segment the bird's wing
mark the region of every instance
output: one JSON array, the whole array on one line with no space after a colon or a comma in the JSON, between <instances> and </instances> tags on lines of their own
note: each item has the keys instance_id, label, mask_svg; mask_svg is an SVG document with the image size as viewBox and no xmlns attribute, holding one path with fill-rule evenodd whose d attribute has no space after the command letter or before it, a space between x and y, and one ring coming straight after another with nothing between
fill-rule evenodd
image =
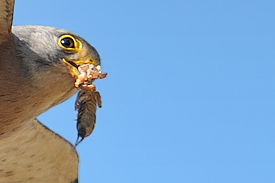
<instances>
[{"instance_id":1,"label":"bird's wing","mask_svg":"<svg viewBox=\"0 0 275 183\"><path fill-rule=\"evenodd\" d=\"M7 183L21 182L28 183L34 182L49 183L78 183L78 164L79 162L77 153L75 149L71 144L61 137L43 125L39 121L35 120L33 122L9 137L0 140L0 182Z\"/></svg>"},{"instance_id":2,"label":"bird's wing","mask_svg":"<svg viewBox=\"0 0 275 183\"><path fill-rule=\"evenodd\" d=\"M5 41L6 40L8 35L11 33L11 29L12 25L13 17L14 6L15 0L0 0L0 43Z\"/></svg>"}]
</instances>

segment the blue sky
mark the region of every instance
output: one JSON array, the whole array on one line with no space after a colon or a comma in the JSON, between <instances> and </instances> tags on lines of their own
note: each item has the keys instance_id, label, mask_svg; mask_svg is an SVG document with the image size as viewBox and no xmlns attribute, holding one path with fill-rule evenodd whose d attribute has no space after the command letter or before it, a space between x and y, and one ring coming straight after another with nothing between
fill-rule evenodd
<instances>
[{"instance_id":1,"label":"blue sky","mask_svg":"<svg viewBox=\"0 0 275 183\"><path fill-rule=\"evenodd\" d=\"M274 24L275 10L275 2L266 0L260 1L236 0L230 1L174 0L106 1L82 0L84 1L60 0L37 1L33 0L17 1L15 10L14 25L47 25L71 30L79 34L96 47L102 57L102 68L109 74L107 78L96 82L97 88L101 93L104 107L98 110L96 127L92 135L86 139L77 147L80 157L80 182L115 183L132 183L149 182L164 183L168 182L179 183L212 183L275 182L275 73L275 50L275 28ZM42 122L74 144L76 138L76 113L74 109L75 95L67 101L38 117Z\"/></svg>"}]
</instances>

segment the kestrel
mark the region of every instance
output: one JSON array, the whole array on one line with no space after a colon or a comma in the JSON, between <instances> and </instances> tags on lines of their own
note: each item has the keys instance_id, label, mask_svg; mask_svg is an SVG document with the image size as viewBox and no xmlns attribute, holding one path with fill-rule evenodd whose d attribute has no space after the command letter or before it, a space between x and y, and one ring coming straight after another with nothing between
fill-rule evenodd
<instances>
[{"instance_id":1,"label":"kestrel","mask_svg":"<svg viewBox=\"0 0 275 183\"><path fill-rule=\"evenodd\" d=\"M74 94L77 90L74 85L75 80L72 76L79 66L86 64L100 65L101 64L99 55L93 46L76 34L66 30L43 26L12 26L14 4L14 0L0 0L0 183L10 183L19 182L26 183L30 182L49 183L78 183L78 167L79 161L77 153L73 145L40 123L36 118L39 115L54 106L64 101Z\"/></svg>"}]
</instances>

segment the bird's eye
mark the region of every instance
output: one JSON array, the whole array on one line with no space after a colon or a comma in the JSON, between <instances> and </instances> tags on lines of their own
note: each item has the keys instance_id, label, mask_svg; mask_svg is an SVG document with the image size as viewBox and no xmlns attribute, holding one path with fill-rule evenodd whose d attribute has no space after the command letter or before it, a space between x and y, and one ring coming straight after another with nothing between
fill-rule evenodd
<instances>
[{"instance_id":1,"label":"bird's eye","mask_svg":"<svg viewBox=\"0 0 275 183\"><path fill-rule=\"evenodd\" d=\"M58 45L67 52L71 53L75 53L79 51L82 47L82 43L77 39L75 38L71 35L61 35L63 36L59 37L58 41Z\"/></svg>"},{"instance_id":2,"label":"bird's eye","mask_svg":"<svg viewBox=\"0 0 275 183\"><path fill-rule=\"evenodd\" d=\"M75 48L74 40L73 39L69 37L66 37L62 39L61 38L60 42L63 47L68 48Z\"/></svg>"}]
</instances>

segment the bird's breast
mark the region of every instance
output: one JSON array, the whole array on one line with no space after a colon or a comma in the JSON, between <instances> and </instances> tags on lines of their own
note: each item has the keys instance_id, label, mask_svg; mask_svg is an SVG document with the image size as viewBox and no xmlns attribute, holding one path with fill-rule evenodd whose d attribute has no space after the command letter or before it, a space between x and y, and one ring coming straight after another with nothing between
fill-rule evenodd
<instances>
[{"instance_id":1,"label":"bird's breast","mask_svg":"<svg viewBox=\"0 0 275 183\"><path fill-rule=\"evenodd\" d=\"M36 117L49 109L54 106L64 101L74 94L77 91L74 87L74 81L68 73L68 75L60 73L51 75L41 74L32 78L23 78L10 76L5 72L5 76L0 78L0 97L0 138L6 136L10 134L10 132L15 132L23 126L28 124L32 120Z\"/></svg>"}]
</instances>

